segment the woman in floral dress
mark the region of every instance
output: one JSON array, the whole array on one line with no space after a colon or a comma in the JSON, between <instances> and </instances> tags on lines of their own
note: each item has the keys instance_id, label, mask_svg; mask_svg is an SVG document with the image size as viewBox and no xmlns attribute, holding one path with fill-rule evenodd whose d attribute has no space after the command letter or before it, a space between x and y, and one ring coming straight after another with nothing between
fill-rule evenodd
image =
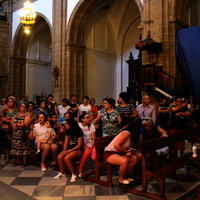
<instances>
[{"instance_id":1,"label":"woman in floral dress","mask_svg":"<svg viewBox=\"0 0 200 200\"><path fill-rule=\"evenodd\" d=\"M2 113L2 118L1 133L0 146L4 148L6 156L5 158L5 162L6 164L10 162L10 158L9 156L11 144L12 138L12 129L11 122L13 118L17 111L17 109L15 105L15 100L16 100L14 96L10 96L6 98L6 102L7 108L4 109Z\"/></svg>"},{"instance_id":2,"label":"woman in floral dress","mask_svg":"<svg viewBox=\"0 0 200 200\"><path fill-rule=\"evenodd\" d=\"M97 117L93 122L95 124L99 122L100 119L102 122L102 130L103 136L116 135L118 132L120 126L121 120L121 118L118 112L115 108L115 100L111 98L106 98L104 99L103 100L103 109L100 110L100 112L98 112L98 116Z\"/></svg>"},{"instance_id":3,"label":"woman in floral dress","mask_svg":"<svg viewBox=\"0 0 200 200\"><path fill-rule=\"evenodd\" d=\"M26 167L27 165L27 157L30 153L30 140L29 142L30 125L32 120L28 112L29 104L26 102L24 102L20 105L19 110L19 111L14 117L11 124L12 124L13 130L12 139L13 137L11 148L12 149L11 151L15 159L12 166L14 167L20 165L22 166L20 167Z\"/></svg>"}]
</instances>

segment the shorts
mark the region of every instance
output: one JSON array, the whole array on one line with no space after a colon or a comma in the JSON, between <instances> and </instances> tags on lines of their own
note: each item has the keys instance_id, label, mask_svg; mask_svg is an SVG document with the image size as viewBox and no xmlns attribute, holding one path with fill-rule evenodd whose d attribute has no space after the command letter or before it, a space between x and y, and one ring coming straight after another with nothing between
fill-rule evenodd
<instances>
[{"instance_id":1,"label":"shorts","mask_svg":"<svg viewBox=\"0 0 200 200\"><path fill-rule=\"evenodd\" d=\"M112 151L104 151L103 158L106 162L107 160L111 155L116 154L123 156L121 155L124 155L118 152Z\"/></svg>"}]
</instances>

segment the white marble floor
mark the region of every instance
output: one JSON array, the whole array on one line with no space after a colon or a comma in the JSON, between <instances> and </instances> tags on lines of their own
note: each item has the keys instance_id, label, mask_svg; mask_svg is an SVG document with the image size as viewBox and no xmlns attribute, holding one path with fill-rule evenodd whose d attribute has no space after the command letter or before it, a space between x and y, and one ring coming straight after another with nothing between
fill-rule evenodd
<instances>
[{"instance_id":1,"label":"white marble floor","mask_svg":"<svg viewBox=\"0 0 200 200\"><path fill-rule=\"evenodd\" d=\"M57 173L57 171L53 170L49 167L46 172L42 172L39 167L32 165L28 165L24 170L18 166L13 168L11 164L4 165L2 159L0 162L0 199L3 200L24 200L30 200L34 199L43 200L74 200L78 199L85 200L108 200L112 199L119 200L144 200L148 198L146 198L130 194L123 193L119 186L117 173L113 177L114 182L114 186L112 189L80 179L74 183L70 183L70 174L65 178L58 180L54 180L53 178ZM199 179L197 175L198 170L195 166L192 170L192 176L193 182L179 182L172 179L166 179L166 197L170 200L174 200L181 196L188 191L200 183ZM152 189L157 184L152 181L149 185L149 189ZM181 174L186 172L184 167L179 170ZM141 184L135 184L134 187L137 188L141 188ZM155 193L156 191L153 189Z\"/></svg>"},{"instance_id":2,"label":"white marble floor","mask_svg":"<svg viewBox=\"0 0 200 200\"><path fill-rule=\"evenodd\" d=\"M59 180L54 180L53 177L58 173L49 166L46 172L41 171L40 167L33 165L29 165L25 168L20 168L20 166L12 167L12 163L4 164L4 160L0 160L0 200L66 200L108 200L112 199L117 200L147 200L148 198L137 196L132 194L124 193L121 188L118 181L118 176L116 172L113 175L114 188L107 188L103 186L86 181L80 178L74 183L69 183L70 175L68 174L66 178L63 178ZM192 182L186 182L169 179L166 180L166 198L169 200L174 200L180 197L189 191L200 183L198 172L198 167L194 166L191 169L191 174ZM148 187L151 192L156 193L156 186L157 186L155 181L151 181L148 186ZM133 183L133 187L139 189L141 188L141 181L137 180ZM184 167L178 170L178 174L186 174L186 168ZM191 147L186 146L186 151L189 151ZM91 165L87 167L91 167Z\"/></svg>"}]
</instances>

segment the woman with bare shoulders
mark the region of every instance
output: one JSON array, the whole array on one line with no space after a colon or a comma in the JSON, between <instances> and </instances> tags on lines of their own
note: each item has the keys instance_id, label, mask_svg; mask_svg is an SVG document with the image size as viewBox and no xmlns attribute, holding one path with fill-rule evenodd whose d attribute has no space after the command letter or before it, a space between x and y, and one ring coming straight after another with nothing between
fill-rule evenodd
<instances>
[{"instance_id":1,"label":"woman with bare shoulders","mask_svg":"<svg viewBox=\"0 0 200 200\"><path fill-rule=\"evenodd\" d=\"M30 127L32 119L31 118L28 112L29 105L28 102L22 102L19 108L19 112L15 115L11 122L13 129L12 139L11 152L14 157L15 161L14 161L12 166L14 167L19 165L23 168L27 166L27 157L30 153L30 143L29 139Z\"/></svg>"},{"instance_id":2,"label":"woman with bare shoulders","mask_svg":"<svg viewBox=\"0 0 200 200\"><path fill-rule=\"evenodd\" d=\"M69 169L72 175L70 181L71 182L76 182L77 178L76 167L75 163L76 159L81 157L83 149L83 133L78 124L74 118L70 118L68 119L67 119L65 124L64 125L66 129L65 134L65 139L62 152L58 155L58 164L60 172L59 172L57 176L54 177L55 180L66 177L65 172L65 167L67 166Z\"/></svg>"},{"instance_id":3,"label":"woman with bare shoulders","mask_svg":"<svg viewBox=\"0 0 200 200\"><path fill-rule=\"evenodd\" d=\"M130 173L133 171L136 166L138 162L138 156L139 152L137 150L133 149L133 143L134 143L138 142L132 140L136 140L139 130L139 127L137 123L133 121L120 130L119 133L110 143L105 149L104 154L103 156L105 161L111 164L115 165L119 165L119 182L123 184L129 184L134 179L129 178Z\"/></svg>"}]
</instances>

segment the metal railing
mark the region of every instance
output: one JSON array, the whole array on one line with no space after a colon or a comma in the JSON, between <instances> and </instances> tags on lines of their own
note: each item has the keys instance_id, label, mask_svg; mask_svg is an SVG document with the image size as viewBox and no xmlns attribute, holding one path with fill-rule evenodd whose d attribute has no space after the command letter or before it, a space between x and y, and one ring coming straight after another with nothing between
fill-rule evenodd
<instances>
[{"instance_id":1,"label":"metal railing","mask_svg":"<svg viewBox=\"0 0 200 200\"><path fill-rule=\"evenodd\" d=\"M174 95L178 95L185 96L190 95L190 91L191 87L190 88L190 83L189 79L185 78L176 78L162 71L162 67L156 67L153 65L143 65L141 68L141 79L140 81L142 85L156 86L157 87L167 93L173 96Z\"/></svg>"},{"instance_id":2,"label":"metal railing","mask_svg":"<svg viewBox=\"0 0 200 200\"><path fill-rule=\"evenodd\" d=\"M172 95L181 95L186 96L190 95L190 83L189 79L183 78L175 78L168 74L164 72L159 70L155 70L157 78L156 79L156 83L157 87Z\"/></svg>"}]
</instances>

